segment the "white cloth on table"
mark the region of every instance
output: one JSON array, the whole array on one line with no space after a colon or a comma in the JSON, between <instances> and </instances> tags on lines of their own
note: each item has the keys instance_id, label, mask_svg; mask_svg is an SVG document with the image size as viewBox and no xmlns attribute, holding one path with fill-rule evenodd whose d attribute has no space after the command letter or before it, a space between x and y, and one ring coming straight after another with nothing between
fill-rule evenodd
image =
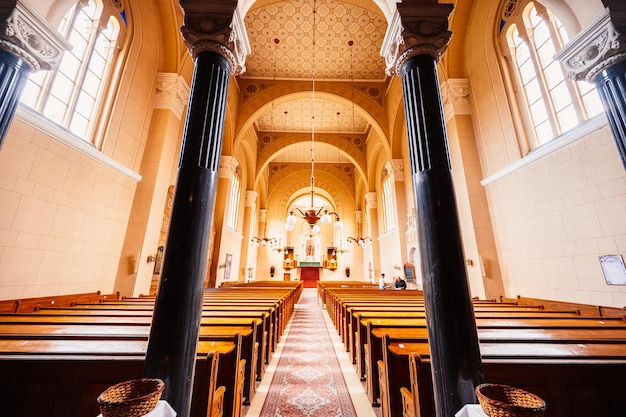
<instances>
[{"instance_id":1,"label":"white cloth on table","mask_svg":"<svg viewBox=\"0 0 626 417\"><path fill-rule=\"evenodd\" d=\"M488 417L486 413L483 410L480 404L467 404L455 414L455 417Z\"/></svg>"},{"instance_id":2,"label":"white cloth on table","mask_svg":"<svg viewBox=\"0 0 626 417\"><path fill-rule=\"evenodd\" d=\"M177 414L168 403L164 400L160 400L157 404L153 410L143 416L144 417L176 417ZM101 414L96 417L102 417Z\"/></svg>"}]
</instances>

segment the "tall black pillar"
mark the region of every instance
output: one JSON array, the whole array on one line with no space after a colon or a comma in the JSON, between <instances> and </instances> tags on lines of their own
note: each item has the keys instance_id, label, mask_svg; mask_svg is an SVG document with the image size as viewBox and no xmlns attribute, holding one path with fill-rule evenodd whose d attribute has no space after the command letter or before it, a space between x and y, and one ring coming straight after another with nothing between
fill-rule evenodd
<instances>
[{"instance_id":1,"label":"tall black pillar","mask_svg":"<svg viewBox=\"0 0 626 417\"><path fill-rule=\"evenodd\" d=\"M64 52L70 48L65 39L54 29L26 3L7 0L0 7L0 150L18 106L25 85L31 71L55 69Z\"/></svg>"},{"instance_id":2,"label":"tall black pillar","mask_svg":"<svg viewBox=\"0 0 626 417\"><path fill-rule=\"evenodd\" d=\"M561 49L556 56L567 72L568 77L577 80L585 80L590 83L594 83L603 103L606 114L623 163L626 169L626 6L622 0L604 0L603 3L608 6L592 23Z\"/></svg>"},{"instance_id":3,"label":"tall black pillar","mask_svg":"<svg viewBox=\"0 0 626 417\"><path fill-rule=\"evenodd\" d=\"M206 277L210 234L213 218L222 144L228 88L231 72L242 71L237 58L245 55L233 55L233 42L241 42L241 34L235 33L233 27L241 27L235 13L236 1L213 2L195 1L181 1L181 6L185 11L185 25L181 31L193 56L195 64L175 191L161 277L156 299L143 376L163 379L165 383L164 397L180 417L188 417L190 412L199 329L202 310L203 286Z\"/></svg>"},{"instance_id":4,"label":"tall black pillar","mask_svg":"<svg viewBox=\"0 0 626 417\"><path fill-rule=\"evenodd\" d=\"M4 50L0 49L0 150L2 146L12 120L18 107L22 92L31 71L31 67L20 58Z\"/></svg>"},{"instance_id":5,"label":"tall black pillar","mask_svg":"<svg viewBox=\"0 0 626 417\"><path fill-rule=\"evenodd\" d=\"M595 78L595 84L598 92L602 100L609 123L624 166L626 169L626 61L621 61L602 70Z\"/></svg>"},{"instance_id":6,"label":"tall black pillar","mask_svg":"<svg viewBox=\"0 0 626 417\"><path fill-rule=\"evenodd\" d=\"M230 70L230 65L225 58L214 52L201 52L196 58L194 76L192 83L181 157L175 191L161 278L155 306L144 371L145 376L157 377L165 381L167 389L163 396L180 416L187 416L190 409L193 379L200 321L202 309L203 284L206 276L210 233L212 223L222 142L224 117Z\"/></svg>"},{"instance_id":7,"label":"tall black pillar","mask_svg":"<svg viewBox=\"0 0 626 417\"><path fill-rule=\"evenodd\" d=\"M417 218L425 303L436 414L442 417L451 417L465 404L477 402L474 391L475 386L483 382L482 366L474 314L467 279L449 158L447 137L437 74L437 61L447 45L450 35L447 29L447 19L452 7L448 5L410 5L403 3L398 5L397 31L402 35L393 37L408 43L389 44L388 72L402 78L409 153Z\"/></svg>"}]
</instances>

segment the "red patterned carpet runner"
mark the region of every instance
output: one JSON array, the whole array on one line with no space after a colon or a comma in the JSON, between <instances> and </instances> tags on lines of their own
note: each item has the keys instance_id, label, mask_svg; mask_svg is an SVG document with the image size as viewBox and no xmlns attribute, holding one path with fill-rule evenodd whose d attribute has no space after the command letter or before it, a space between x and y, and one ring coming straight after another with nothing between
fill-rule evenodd
<instances>
[{"instance_id":1,"label":"red patterned carpet runner","mask_svg":"<svg viewBox=\"0 0 626 417\"><path fill-rule=\"evenodd\" d=\"M302 416L331 417L357 417L326 327L321 309L317 302L315 290L305 289L293 316L290 330L259 417L298 417Z\"/></svg>"}]
</instances>

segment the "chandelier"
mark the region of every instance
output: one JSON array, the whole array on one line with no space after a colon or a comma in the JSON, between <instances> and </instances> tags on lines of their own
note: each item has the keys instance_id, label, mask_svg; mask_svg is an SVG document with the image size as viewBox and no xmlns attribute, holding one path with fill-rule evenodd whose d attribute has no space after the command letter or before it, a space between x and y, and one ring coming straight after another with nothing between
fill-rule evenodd
<instances>
[{"instance_id":1,"label":"chandelier","mask_svg":"<svg viewBox=\"0 0 626 417\"><path fill-rule=\"evenodd\" d=\"M276 238L268 238L266 235L266 227L267 223L266 218L267 209L260 211L264 217L264 230L263 237L251 237L251 245L258 247L261 246L266 246L272 248L276 246L278 242Z\"/></svg>"},{"instance_id":2,"label":"chandelier","mask_svg":"<svg viewBox=\"0 0 626 417\"><path fill-rule=\"evenodd\" d=\"M370 245L373 241L371 237L360 237L360 225L362 220L361 211L357 211L355 212L357 227L357 237L348 237L347 240L348 244L351 245L355 243L362 247L366 247Z\"/></svg>"},{"instance_id":3,"label":"chandelier","mask_svg":"<svg viewBox=\"0 0 626 417\"><path fill-rule=\"evenodd\" d=\"M313 50L312 57L312 100L311 147L310 204L309 208L301 209L295 206L290 212L286 219L285 228L288 231L293 231L297 222L298 217L304 220L309 224L311 233L315 234L319 233L320 229L318 222L325 224L330 224L335 217L334 228L338 230L342 229L343 225L338 214L336 212L328 210L323 204L321 207L315 207L314 201L315 195L315 187L314 164L315 160L314 156L315 134L315 57L316 35L316 6L314 1L313 14L313 27L312 46Z\"/></svg>"}]
</instances>

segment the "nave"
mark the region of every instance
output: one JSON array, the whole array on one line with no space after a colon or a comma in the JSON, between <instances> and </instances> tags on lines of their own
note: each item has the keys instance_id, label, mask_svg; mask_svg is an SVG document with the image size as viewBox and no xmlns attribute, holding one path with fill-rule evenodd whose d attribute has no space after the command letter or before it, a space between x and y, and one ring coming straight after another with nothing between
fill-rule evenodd
<instances>
[{"instance_id":1,"label":"nave","mask_svg":"<svg viewBox=\"0 0 626 417\"><path fill-rule=\"evenodd\" d=\"M317 296L315 288L305 288L289 322L283 339L279 344L249 407L244 407L244 417L297 416L375 417L380 414L375 412L368 400L364 385L359 379L345 349L329 316Z\"/></svg>"}]
</instances>

